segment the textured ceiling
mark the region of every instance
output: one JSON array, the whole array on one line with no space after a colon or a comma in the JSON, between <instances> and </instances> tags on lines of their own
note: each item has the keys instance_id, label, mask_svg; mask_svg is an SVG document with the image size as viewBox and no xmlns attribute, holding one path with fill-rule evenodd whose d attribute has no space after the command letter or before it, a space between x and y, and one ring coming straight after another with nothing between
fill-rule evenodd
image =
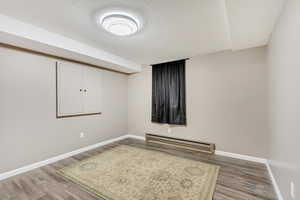
<instances>
[{"instance_id":1,"label":"textured ceiling","mask_svg":"<svg viewBox=\"0 0 300 200\"><path fill-rule=\"evenodd\" d=\"M33 0L10 0L1 2L0 13L12 17L21 21L29 23L87 44L100 49L105 50L139 64L149 64L188 57L230 49L241 49L265 45L268 41L274 25L280 13L284 0L168 0L53 0L49 1ZM107 8L108 7L118 7L131 10L140 14L145 18L145 24L141 32L135 35L128 37L118 37L109 34L97 26L93 17L96 11Z\"/></svg>"}]
</instances>

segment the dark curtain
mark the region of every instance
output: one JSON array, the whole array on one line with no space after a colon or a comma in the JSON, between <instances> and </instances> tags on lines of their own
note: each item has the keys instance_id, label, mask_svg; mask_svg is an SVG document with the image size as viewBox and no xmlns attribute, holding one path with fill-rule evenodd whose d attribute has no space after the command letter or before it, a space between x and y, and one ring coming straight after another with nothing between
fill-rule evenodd
<instances>
[{"instance_id":1,"label":"dark curtain","mask_svg":"<svg viewBox=\"0 0 300 200\"><path fill-rule=\"evenodd\" d=\"M185 69L185 59L177 61L159 64L152 66L152 122L160 123L164 123L178 125L186 125L186 107Z\"/></svg>"}]
</instances>

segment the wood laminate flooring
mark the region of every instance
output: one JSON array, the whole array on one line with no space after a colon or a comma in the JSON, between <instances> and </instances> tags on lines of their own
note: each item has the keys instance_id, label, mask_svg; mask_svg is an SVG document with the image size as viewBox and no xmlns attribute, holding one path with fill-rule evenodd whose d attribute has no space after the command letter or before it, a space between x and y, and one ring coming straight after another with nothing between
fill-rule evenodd
<instances>
[{"instance_id":1,"label":"wood laminate flooring","mask_svg":"<svg viewBox=\"0 0 300 200\"><path fill-rule=\"evenodd\" d=\"M120 144L125 144L142 148L155 150L182 157L218 165L221 166L213 199L214 200L277 200L266 166L263 164L252 162L215 155L210 155L193 151L184 150L158 145L146 145L144 141L133 139L126 139L101 147L97 148L57 162L31 171L2 181L0 183L0 200L103 200L103 199L85 191L78 185L68 180L57 174L57 170L74 163L112 148Z\"/></svg>"}]
</instances>

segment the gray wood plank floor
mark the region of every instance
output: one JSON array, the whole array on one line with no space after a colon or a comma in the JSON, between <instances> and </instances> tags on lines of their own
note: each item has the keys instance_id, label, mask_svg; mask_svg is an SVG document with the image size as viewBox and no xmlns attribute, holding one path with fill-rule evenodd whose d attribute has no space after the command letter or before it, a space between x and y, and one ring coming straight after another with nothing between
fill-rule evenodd
<instances>
[{"instance_id":1,"label":"gray wood plank floor","mask_svg":"<svg viewBox=\"0 0 300 200\"><path fill-rule=\"evenodd\" d=\"M277 200L267 169L263 164L214 155L209 155L197 152L177 149L159 145L146 145L143 141L132 139L126 139L86 152L77 155L43 167L31 171L5 180L0 182L0 200L104 200L85 191L78 185L69 181L57 174L57 170L76 162L97 154L121 144L125 144L142 148L155 150L182 157L218 165L221 167L213 200Z\"/></svg>"}]
</instances>

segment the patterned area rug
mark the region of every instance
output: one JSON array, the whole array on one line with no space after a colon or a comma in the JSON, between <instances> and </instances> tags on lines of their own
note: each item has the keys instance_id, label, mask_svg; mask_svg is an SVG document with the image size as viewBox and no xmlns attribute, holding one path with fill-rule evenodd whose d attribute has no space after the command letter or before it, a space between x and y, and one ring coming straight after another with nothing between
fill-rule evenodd
<instances>
[{"instance_id":1,"label":"patterned area rug","mask_svg":"<svg viewBox=\"0 0 300 200\"><path fill-rule=\"evenodd\" d=\"M219 166L204 163L183 158L156 151L142 149L125 145L121 145L60 170L60 174L74 182L79 184L89 191L107 200L212 200L214 190L219 169Z\"/></svg>"}]
</instances>

